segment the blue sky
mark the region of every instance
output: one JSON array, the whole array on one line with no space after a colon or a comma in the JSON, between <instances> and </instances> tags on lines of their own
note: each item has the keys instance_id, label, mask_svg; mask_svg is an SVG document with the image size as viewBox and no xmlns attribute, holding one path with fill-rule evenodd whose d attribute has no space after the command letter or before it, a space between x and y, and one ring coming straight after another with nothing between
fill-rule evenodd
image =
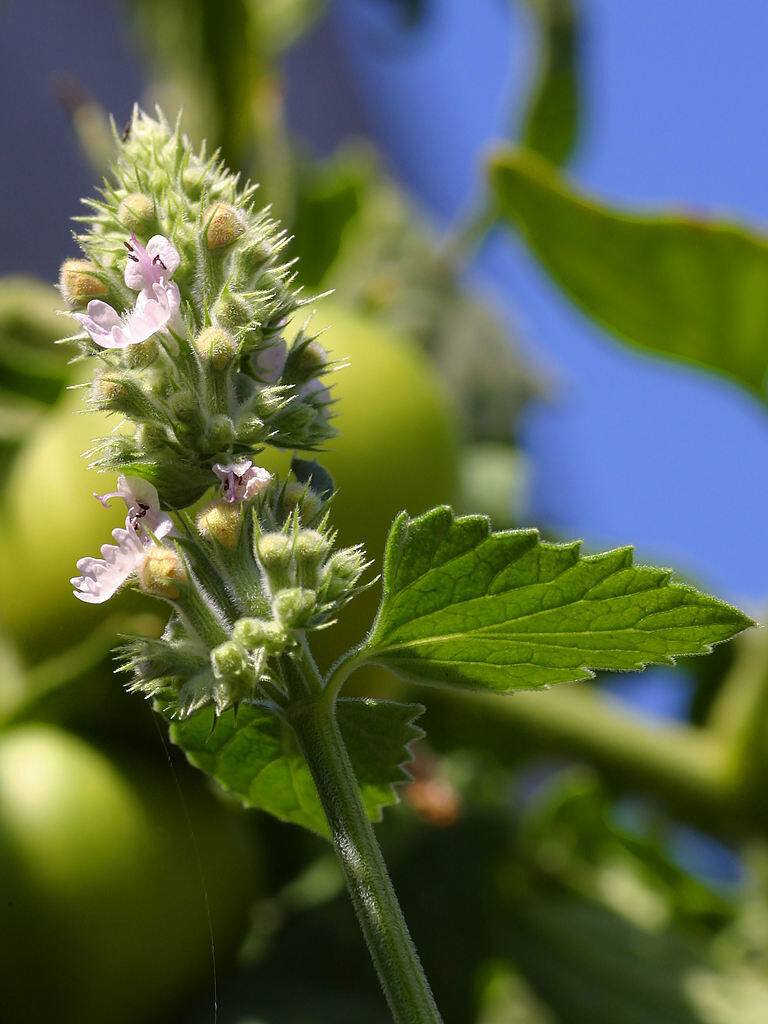
<instances>
[{"instance_id":1,"label":"blue sky","mask_svg":"<svg viewBox=\"0 0 768 1024\"><path fill-rule=\"evenodd\" d=\"M768 452L768 414L731 384L621 347L573 310L514 240L496 236L483 252L475 276L520 328L532 355L555 382L556 402L536 408L527 421L526 440L535 464L531 516L591 545L635 543L640 557L674 565L708 587L757 611L768 596L768 535L765 529ZM584 137L570 169L581 183L615 202L648 209L659 205L726 211L756 225L768 219L768 149L762 135L768 76L764 47L768 38L768 8L758 1L703 6L690 0L617 3L606 0L582 0L586 25L583 63L586 115ZM424 27L408 38L396 30L387 4L338 0L331 20L363 120L386 152L394 170L442 223L451 222L475 190L481 155L490 140L507 132L530 69L529 25L504 0L442 0Z\"/></svg>"}]
</instances>

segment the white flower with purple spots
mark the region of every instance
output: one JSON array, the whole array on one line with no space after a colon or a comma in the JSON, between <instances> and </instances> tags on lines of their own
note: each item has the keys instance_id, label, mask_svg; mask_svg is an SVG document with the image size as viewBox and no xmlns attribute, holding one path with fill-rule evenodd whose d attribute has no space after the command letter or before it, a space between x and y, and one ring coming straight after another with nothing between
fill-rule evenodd
<instances>
[{"instance_id":1,"label":"white flower with purple spots","mask_svg":"<svg viewBox=\"0 0 768 1024\"><path fill-rule=\"evenodd\" d=\"M169 240L160 235L153 236L145 247L131 234L131 242L126 244L128 256L124 277L127 286L139 292L135 307L120 314L112 307L98 298L88 303L86 313L74 314L95 343L103 348L123 348L145 341L155 333L167 330L170 325L178 324L180 297L178 286L169 280L181 262L178 252Z\"/></svg>"},{"instance_id":2,"label":"white flower with purple spots","mask_svg":"<svg viewBox=\"0 0 768 1024\"><path fill-rule=\"evenodd\" d=\"M104 544L101 549L102 558L84 557L76 563L81 575L71 579L76 597L87 603L102 603L114 595L126 580L139 569L148 550L154 542L168 536L173 530L173 522L168 514L161 510L156 489L146 481L139 478L120 476L117 490L103 495L94 495L105 507L109 507L109 498L120 497L129 509L124 528L116 528L111 533L117 545Z\"/></svg>"},{"instance_id":3,"label":"white flower with purple spots","mask_svg":"<svg viewBox=\"0 0 768 1024\"><path fill-rule=\"evenodd\" d=\"M262 493L271 484L272 476L265 468L255 466L250 460L241 460L235 463L224 465L216 463L212 468L214 472L222 482L222 489L225 500L231 503L243 501Z\"/></svg>"}]
</instances>

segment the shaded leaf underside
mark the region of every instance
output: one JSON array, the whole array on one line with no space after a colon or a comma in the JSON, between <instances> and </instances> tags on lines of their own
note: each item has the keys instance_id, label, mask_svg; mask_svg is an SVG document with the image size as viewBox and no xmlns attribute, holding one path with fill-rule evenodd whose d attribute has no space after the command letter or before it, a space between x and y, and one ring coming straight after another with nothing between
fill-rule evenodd
<instances>
[{"instance_id":1,"label":"shaded leaf underside","mask_svg":"<svg viewBox=\"0 0 768 1024\"><path fill-rule=\"evenodd\" d=\"M171 726L171 738L183 748L191 763L214 776L223 787L237 796L248 806L261 808L284 820L299 824L323 835L328 833L325 817L309 770L291 729L282 719L259 705L242 705L237 712L227 711L215 720L212 709L201 711L182 722L174 721ZM393 786L409 780L410 776L403 766L412 759L408 746L423 733L413 722L423 711L422 706L369 699L350 699L337 701L338 722L353 765L367 815L373 820L380 820L382 808L398 801Z\"/></svg>"},{"instance_id":2,"label":"shaded leaf underside","mask_svg":"<svg viewBox=\"0 0 768 1024\"><path fill-rule=\"evenodd\" d=\"M613 208L581 193L548 162L527 151L508 146L498 148L490 162L490 180L500 214L520 231L530 248L560 287L590 316L616 334L640 347L716 370L731 377L765 400L764 386L768 362L768 239L732 223L698 215L665 213L635 214Z\"/></svg>"}]
</instances>

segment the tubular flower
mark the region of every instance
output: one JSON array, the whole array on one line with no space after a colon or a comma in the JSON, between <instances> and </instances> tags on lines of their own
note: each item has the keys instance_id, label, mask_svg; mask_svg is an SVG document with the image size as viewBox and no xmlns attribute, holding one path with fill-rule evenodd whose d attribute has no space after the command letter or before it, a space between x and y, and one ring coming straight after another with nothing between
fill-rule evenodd
<instances>
[{"instance_id":1,"label":"tubular flower","mask_svg":"<svg viewBox=\"0 0 768 1024\"><path fill-rule=\"evenodd\" d=\"M124 274L125 284L139 292L135 307L121 315L112 307L101 300L92 300L88 304L86 313L74 314L95 343L103 348L123 348L145 341L155 333L165 330L178 319L180 304L179 287L169 279L179 266L180 258L178 252L169 240L160 235L152 236L145 249L132 234L131 243L125 243L128 250L128 259Z\"/></svg>"},{"instance_id":2,"label":"tubular flower","mask_svg":"<svg viewBox=\"0 0 768 1024\"><path fill-rule=\"evenodd\" d=\"M234 463L223 465L218 463L213 465L213 470L222 482L222 489L225 500L229 502L239 502L255 496L263 492L269 485L273 476L265 469L254 465L250 460L241 460Z\"/></svg>"},{"instance_id":3,"label":"tubular flower","mask_svg":"<svg viewBox=\"0 0 768 1024\"><path fill-rule=\"evenodd\" d=\"M173 531L173 520L160 509L156 489L144 480L124 476L119 478L117 491L95 496L106 508L111 497L121 497L128 509L124 528L116 528L111 533L117 545L104 544L101 548L102 558L84 557L76 563L81 575L71 579L76 597L87 603L102 603L114 595L123 583L141 567L147 552L154 542L167 536Z\"/></svg>"}]
</instances>

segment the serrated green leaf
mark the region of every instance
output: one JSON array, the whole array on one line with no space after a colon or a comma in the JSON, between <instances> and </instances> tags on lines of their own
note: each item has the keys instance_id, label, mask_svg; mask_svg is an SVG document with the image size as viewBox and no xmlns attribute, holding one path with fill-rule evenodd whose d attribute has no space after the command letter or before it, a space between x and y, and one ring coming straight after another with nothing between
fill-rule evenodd
<instances>
[{"instance_id":1,"label":"serrated green leaf","mask_svg":"<svg viewBox=\"0 0 768 1024\"><path fill-rule=\"evenodd\" d=\"M550 164L529 152L506 146L497 151L490 163L490 180L501 214L521 232L531 249L558 284L594 319L632 344L725 373L765 400L764 384L768 362L768 288L768 240L733 224L689 215L634 215L608 207L582 194Z\"/></svg>"},{"instance_id":2,"label":"serrated green leaf","mask_svg":"<svg viewBox=\"0 0 768 1024\"><path fill-rule=\"evenodd\" d=\"M539 58L537 74L525 110L521 140L524 145L556 163L564 163L571 154L578 137L580 116L580 92L578 76L579 16L574 0L526 0L535 18L539 39Z\"/></svg>"},{"instance_id":3,"label":"serrated green leaf","mask_svg":"<svg viewBox=\"0 0 768 1024\"><path fill-rule=\"evenodd\" d=\"M650 664L673 663L677 656L706 653L713 644L729 638L752 623L743 613L687 586L671 583L669 570L633 565L631 547L581 557L578 543L554 544L541 541L535 529L491 533L489 521L481 515L456 518L448 507L439 507L413 520L403 512L390 531L384 565L384 593L379 614L365 649L369 660L417 682L505 692L588 678L594 669L635 670Z\"/></svg>"},{"instance_id":4,"label":"serrated green leaf","mask_svg":"<svg viewBox=\"0 0 768 1024\"><path fill-rule=\"evenodd\" d=\"M226 789L241 798L246 805L263 809L283 820L302 825L323 835L328 834L324 813L308 768L290 726L276 715L261 707L244 705L236 712L228 711L215 720L211 709L199 712L182 722L174 721L171 726L171 739L183 748L191 763L210 774ZM423 734L413 723L423 710L421 706L369 699L345 699L337 702L337 718L355 773L366 812L371 820L380 820L382 807L398 802L393 786L410 778L404 767L412 758L407 746Z\"/></svg>"}]
</instances>

